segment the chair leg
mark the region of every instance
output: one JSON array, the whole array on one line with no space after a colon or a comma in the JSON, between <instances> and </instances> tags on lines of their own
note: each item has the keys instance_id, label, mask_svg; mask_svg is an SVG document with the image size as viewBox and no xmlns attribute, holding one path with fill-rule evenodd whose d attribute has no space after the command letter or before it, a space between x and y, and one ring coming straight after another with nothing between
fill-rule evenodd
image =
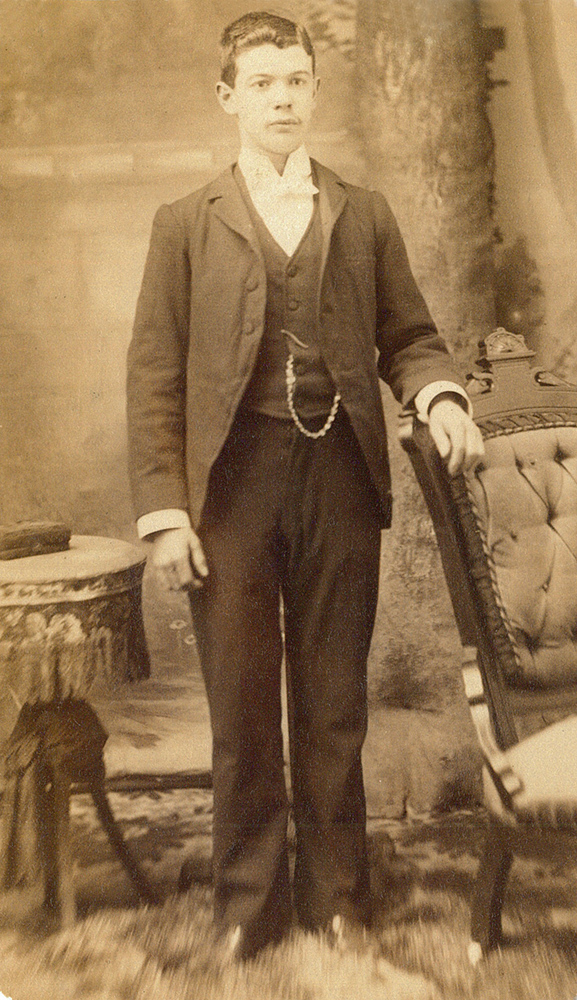
<instances>
[{"instance_id":1,"label":"chair leg","mask_svg":"<svg viewBox=\"0 0 577 1000\"><path fill-rule=\"evenodd\" d=\"M513 858L513 854L507 832L494 824L490 824L489 830L478 872L472 909L471 930L472 940L480 945L484 954L497 947L501 940L502 933L501 916L505 889Z\"/></svg>"},{"instance_id":2,"label":"chair leg","mask_svg":"<svg viewBox=\"0 0 577 1000\"><path fill-rule=\"evenodd\" d=\"M117 824L109 804L104 788L103 780L93 779L90 784L90 790L101 823L113 848L131 879L140 898L146 902L154 904L158 902L158 897L142 868L132 855Z\"/></svg>"}]
</instances>

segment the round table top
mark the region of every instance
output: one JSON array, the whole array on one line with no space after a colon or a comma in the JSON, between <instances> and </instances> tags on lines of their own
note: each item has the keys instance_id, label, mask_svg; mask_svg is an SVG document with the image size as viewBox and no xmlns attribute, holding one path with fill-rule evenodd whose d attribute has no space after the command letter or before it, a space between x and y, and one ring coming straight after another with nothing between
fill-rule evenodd
<instances>
[{"instance_id":1,"label":"round table top","mask_svg":"<svg viewBox=\"0 0 577 1000\"><path fill-rule=\"evenodd\" d=\"M106 537L73 535L70 540L70 548L64 551L7 560L0 560L0 585L18 583L40 584L55 581L76 581L124 571L145 562L146 556L142 549L125 541Z\"/></svg>"}]
</instances>

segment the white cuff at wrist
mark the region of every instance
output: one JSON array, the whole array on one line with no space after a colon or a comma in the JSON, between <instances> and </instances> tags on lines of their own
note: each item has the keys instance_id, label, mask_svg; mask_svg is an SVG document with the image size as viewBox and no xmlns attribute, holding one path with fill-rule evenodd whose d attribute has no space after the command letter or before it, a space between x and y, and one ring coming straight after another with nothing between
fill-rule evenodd
<instances>
[{"instance_id":1,"label":"white cuff at wrist","mask_svg":"<svg viewBox=\"0 0 577 1000\"><path fill-rule=\"evenodd\" d=\"M472 404L467 394L461 386L450 381L439 380L431 383L422 388L414 398L414 405L416 409L418 418L422 423L427 424L429 419L429 410L436 397L441 394L449 392L460 396L466 403L468 415L472 417Z\"/></svg>"},{"instance_id":2,"label":"white cuff at wrist","mask_svg":"<svg viewBox=\"0 0 577 1000\"><path fill-rule=\"evenodd\" d=\"M178 509L164 509L166 510L155 511L142 516L136 521L139 538L144 539L148 536L160 531L176 528L191 528L190 518L186 510Z\"/></svg>"}]
</instances>

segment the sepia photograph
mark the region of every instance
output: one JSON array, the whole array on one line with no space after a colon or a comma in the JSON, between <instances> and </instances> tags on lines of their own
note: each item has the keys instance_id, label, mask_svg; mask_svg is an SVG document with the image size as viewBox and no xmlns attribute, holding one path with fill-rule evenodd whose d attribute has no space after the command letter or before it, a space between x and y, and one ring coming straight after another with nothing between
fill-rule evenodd
<instances>
[{"instance_id":1,"label":"sepia photograph","mask_svg":"<svg viewBox=\"0 0 577 1000\"><path fill-rule=\"evenodd\" d=\"M577 0L231 0L0 0L0 1000L577 1000Z\"/></svg>"}]
</instances>

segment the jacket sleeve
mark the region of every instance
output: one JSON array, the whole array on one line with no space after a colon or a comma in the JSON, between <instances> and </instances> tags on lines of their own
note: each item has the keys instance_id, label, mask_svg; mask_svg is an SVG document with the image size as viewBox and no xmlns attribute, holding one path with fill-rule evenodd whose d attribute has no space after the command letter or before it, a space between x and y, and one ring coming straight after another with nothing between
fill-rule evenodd
<instances>
[{"instance_id":1,"label":"jacket sleeve","mask_svg":"<svg viewBox=\"0 0 577 1000\"><path fill-rule=\"evenodd\" d=\"M186 368L189 336L190 269L182 222L170 206L162 206L155 216L127 361L127 410L129 469L136 517L165 508L188 509L185 455Z\"/></svg>"},{"instance_id":2,"label":"jacket sleeve","mask_svg":"<svg viewBox=\"0 0 577 1000\"><path fill-rule=\"evenodd\" d=\"M389 384L397 400L406 406L429 382L450 381L462 386L463 382L445 344L438 331L412 274L405 246L396 221L385 199L378 192L372 192L375 232L377 313L376 344L378 352L378 369L380 377Z\"/></svg>"}]
</instances>

